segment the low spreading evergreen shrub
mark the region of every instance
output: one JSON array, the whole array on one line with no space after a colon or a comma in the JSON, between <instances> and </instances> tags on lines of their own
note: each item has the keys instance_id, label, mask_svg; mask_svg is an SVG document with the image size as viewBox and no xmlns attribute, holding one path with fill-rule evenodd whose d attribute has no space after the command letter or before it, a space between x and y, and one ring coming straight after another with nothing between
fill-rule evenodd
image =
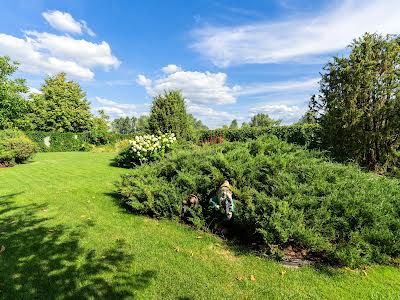
<instances>
[{"instance_id":1,"label":"low spreading evergreen shrub","mask_svg":"<svg viewBox=\"0 0 400 300\"><path fill-rule=\"evenodd\" d=\"M22 132L14 130L4 130L0 132L0 166L8 167L20 163L22 163L29 159L34 153L36 149L35 143Z\"/></svg>"},{"instance_id":2,"label":"low spreading evergreen shrub","mask_svg":"<svg viewBox=\"0 0 400 300\"><path fill-rule=\"evenodd\" d=\"M200 228L211 229L224 222L234 236L250 243L259 243L267 249L284 250L290 246L302 250L309 255L334 263L355 267L363 264L376 263L387 263L400 256L400 180L364 172L356 166L333 163L326 159L321 152L305 150L299 146L280 141L276 137L270 136L247 142L226 142L217 145L189 146L182 147L173 151L160 161L135 167L129 174L123 175L118 185L118 190L124 203L131 207L134 212L160 218L165 217L174 219L182 218L182 202L193 194L199 198L199 205L188 210L183 218ZM213 197L224 179L228 179L232 185L236 204L236 211L231 222L219 220L209 206L209 199Z\"/></svg>"}]
</instances>

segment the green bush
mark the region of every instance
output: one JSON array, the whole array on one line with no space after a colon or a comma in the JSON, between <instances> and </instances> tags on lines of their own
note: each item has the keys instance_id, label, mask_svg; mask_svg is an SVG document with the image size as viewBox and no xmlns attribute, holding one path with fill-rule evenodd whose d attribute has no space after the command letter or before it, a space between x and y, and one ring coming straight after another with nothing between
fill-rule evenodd
<instances>
[{"instance_id":1,"label":"green bush","mask_svg":"<svg viewBox=\"0 0 400 300\"><path fill-rule=\"evenodd\" d=\"M123 202L130 206L134 212L156 217L181 218L182 202L194 193L199 199L199 207L190 210L186 218L199 228L212 228L215 223L215 216L209 206L209 199L214 196L224 179L228 179L233 187L237 210L230 224L233 233L236 237L249 242L261 243L268 249L284 249L289 246L305 250L310 255L330 262L353 267L370 263L387 263L400 255L400 181L362 172L358 167L329 162L319 151L308 151L298 146L281 141L274 137L269 136L246 142L226 142L216 145L193 146L178 149L169 154L163 159L152 164L144 164L132 170L130 174L123 175L117 186Z\"/></svg>"},{"instance_id":2,"label":"green bush","mask_svg":"<svg viewBox=\"0 0 400 300\"><path fill-rule=\"evenodd\" d=\"M14 164L22 163L29 159L34 153L36 149L35 143L23 133L19 131L13 130L5 130L0 132L0 165L5 167L16 165Z\"/></svg>"},{"instance_id":3,"label":"green bush","mask_svg":"<svg viewBox=\"0 0 400 300\"><path fill-rule=\"evenodd\" d=\"M270 134L277 136L280 139L292 143L305 146L311 148L320 148L321 144L320 126L315 124L304 124L300 125L277 126L265 127L247 127L239 129L227 129L203 130L198 132L198 139L200 142L210 140L211 137L221 137L227 141L245 141L249 139L255 139L263 135Z\"/></svg>"},{"instance_id":4,"label":"green bush","mask_svg":"<svg viewBox=\"0 0 400 300\"><path fill-rule=\"evenodd\" d=\"M142 163L147 162L154 161L164 156L166 152L170 149L177 139L173 133L169 133L158 136L152 135L148 135L136 136L133 140L129 140L129 145L122 148L121 152L118 155L114 160L115 165L127 168L131 168Z\"/></svg>"}]
</instances>

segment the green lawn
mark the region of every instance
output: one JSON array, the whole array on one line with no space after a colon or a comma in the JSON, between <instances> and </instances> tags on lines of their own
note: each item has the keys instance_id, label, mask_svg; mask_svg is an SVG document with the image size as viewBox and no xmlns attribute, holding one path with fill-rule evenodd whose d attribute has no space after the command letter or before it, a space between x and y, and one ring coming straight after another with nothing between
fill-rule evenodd
<instances>
[{"instance_id":1,"label":"green lawn","mask_svg":"<svg viewBox=\"0 0 400 300\"><path fill-rule=\"evenodd\" d=\"M307 268L297 269L288 269L276 262L260 258L228 246L224 241L170 221L159 221L127 213L119 207L113 195L114 183L125 170L109 166L113 153L76 153L39 153L32 162L9 169L0 169L0 255L0 299L79 299L83 298L190 299L400 299L400 269L386 266L374 266L366 270L324 269ZM255 276L255 281L249 279L251 275Z\"/></svg>"}]
</instances>

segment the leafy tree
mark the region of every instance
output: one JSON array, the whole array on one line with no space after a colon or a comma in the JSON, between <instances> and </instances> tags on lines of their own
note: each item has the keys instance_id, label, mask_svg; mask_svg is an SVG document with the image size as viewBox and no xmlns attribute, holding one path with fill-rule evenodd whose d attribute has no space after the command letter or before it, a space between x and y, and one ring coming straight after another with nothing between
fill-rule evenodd
<instances>
[{"instance_id":1,"label":"leafy tree","mask_svg":"<svg viewBox=\"0 0 400 300\"><path fill-rule=\"evenodd\" d=\"M250 123L248 124L252 127L268 127L278 125L282 122L279 120L275 120L268 116L270 115L263 113L258 113L252 117Z\"/></svg>"},{"instance_id":2,"label":"leafy tree","mask_svg":"<svg viewBox=\"0 0 400 300\"><path fill-rule=\"evenodd\" d=\"M3 57L0 56L0 129L15 128L21 127L22 120L27 108L27 101L24 99L23 94L29 92L24 79L19 78L11 79L9 78L18 70L18 63L10 61L11 60L7 56Z\"/></svg>"},{"instance_id":3,"label":"leafy tree","mask_svg":"<svg viewBox=\"0 0 400 300\"><path fill-rule=\"evenodd\" d=\"M298 124L315 124L317 123L317 119L316 112L312 110L308 110L301 118L297 123Z\"/></svg>"},{"instance_id":4,"label":"leafy tree","mask_svg":"<svg viewBox=\"0 0 400 300\"><path fill-rule=\"evenodd\" d=\"M235 119L233 119L229 127L231 129L238 129L238 121Z\"/></svg>"},{"instance_id":5,"label":"leafy tree","mask_svg":"<svg viewBox=\"0 0 400 300\"><path fill-rule=\"evenodd\" d=\"M131 133L136 131L136 124L138 119L134 116L130 117L126 116L128 117L123 117L117 118L112 121L111 126L113 131L116 132L123 134Z\"/></svg>"},{"instance_id":6,"label":"leafy tree","mask_svg":"<svg viewBox=\"0 0 400 300\"><path fill-rule=\"evenodd\" d=\"M90 111L90 105L86 98L85 93L77 82L73 81L66 81L66 73L60 73L45 79L45 83L41 87L42 94L35 94L31 95L30 104L30 112L27 117L28 122L27 127L32 130L45 131L72 132L81 132L90 130L93 124L93 116Z\"/></svg>"},{"instance_id":7,"label":"leafy tree","mask_svg":"<svg viewBox=\"0 0 400 300\"><path fill-rule=\"evenodd\" d=\"M89 139L91 144L99 145L101 144L105 144L109 142L109 130L110 128L108 123L109 121L109 117L105 112L104 110L100 109L98 112L99 116L93 118L92 125L89 134Z\"/></svg>"},{"instance_id":8,"label":"leafy tree","mask_svg":"<svg viewBox=\"0 0 400 300\"><path fill-rule=\"evenodd\" d=\"M189 121L189 118L187 113L184 99L180 91L173 90L164 92L164 94L154 97L149 120L149 128L151 132L155 133L160 131L164 133L171 132L176 134L177 138L186 139L190 138L192 134L192 127Z\"/></svg>"},{"instance_id":9,"label":"leafy tree","mask_svg":"<svg viewBox=\"0 0 400 300\"><path fill-rule=\"evenodd\" d=\"M206 130L209 128L205 125L204 125L200 119L196 119L192 114L188 114L189 123L190 123L194 130Z\"/></svg>"},{"instance_id":10,"label":"leafy tree","mask_svg":"<svg viewBox=\"0 0 400 300\"><path fill-rule=\"evenodd\" d=\"M396 36L384 36L368 33L358 39L354 40L350 46L351 51L348 57L336 57L324 67L325 72L320 83L320 95L311 99L310 105L313 111L321 114L319 122L322 126L325 140L333 155L342 159L354 159L362 165L374 170L385 171L395 163L396 157L395 151L399 148L400 138L400 38Z\"/></svg>"},{"instance_id":11,"label":"leafy tree","mask_svg":"<svg viewBox=\"0 0 400 300\"><path fill-rule=\"evenodd\" d=\"M250 126L249 123L243 122L241 126L242 129L247 128L251 127Z\"/></svg>"},{"instance_id":12,"label":"leafy tree","mask_svg":"<svg viewBox=\"0 0 400 300\"><path fill-rule=\"evenodd\" d=\"M139 117L136 122L136 131L139 132L149 132L149 116L147 115L143 115Z\"/></svg>"}]
</instances>

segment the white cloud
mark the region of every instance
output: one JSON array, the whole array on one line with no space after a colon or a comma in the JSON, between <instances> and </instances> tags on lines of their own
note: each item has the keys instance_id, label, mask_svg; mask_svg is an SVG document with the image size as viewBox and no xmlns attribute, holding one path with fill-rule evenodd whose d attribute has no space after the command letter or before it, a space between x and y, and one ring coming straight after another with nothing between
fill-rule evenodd
<instances>
[{"instance_id":1,"label":"white cloud","mask_svg":"<svg viewBox=\"0 0 400 300\"><path fill-rule=\"evenodd\" d=\"M28 87L28 94L43 94L42 91L41 91L38 89L34 87Z\"/></svg>"},{"instance_id":2,"label":"white cloud","mask_svg":"<svg viewBox=\"0 0 400 300\"><path fill-rule=\"evenodd\" d=\"M145 87L147 92L151 97L169 90L177 89L182 91L184 97L193 104L206 104L210 103L215 104L230 104L236 102L236 98L233 94L237 87L230 87L226 85L227 74L223 73L217 73L180 70L171 74L167 74L161 78L152 80L141 74L137 76L137 83Z\"/></svg>"},{"instance_id":3,"label":"white cloud","mask_svg":"<svg viewBox=\"0 0 400 300\"><path fill-rule=\"evenodd\" d=\"M99 44L93 43L83 40L77 40L67 36L61 36L47 33L27 32L25 38L20 38L5 34L0 33L0 55L7 55L21 63L20 69L25 72L36 74L43 73L52 74L63 71L75 78L89 80L94 78L94 74L91 68L96 67L101 67L105 69L113 68L117 68L120 63L118 59L112 55L110 46L104 41Z\"/></svg>"},{"instance_id":4,"label":"white cloud","mask_svg":"<svg viewBox=\"0 0 400 300\"><path fill-rule=\"evenodd\" d=\"M47 11L42 13L42 15L49 24L52 27L60 31L71 33L82 34L83 30L91 36L95 36L95 34L87 25L86 21L76 21L70 13L58 11L55 11Z\"/></svg>"},{"instance_id":5,"label":"white cloud","mask_svg":"<svg viewBox=\"0 0 400 300\"><path fill-rule=\"evenodd\" d=\"M318 83L319 79L317 77L312 79L308 79L300 81L288 81L274 82L260 83L250 84L242 87L238 87L236 90L235 95L240 96L245 96L263 94L279 92L288 91L292 92L307 91L316 91L318 87Z\"/></svg>"},{"instance_id":6,"label":"white cloud","mask_svg":"<svg viewBox=\"0 0 400 300\"><path fill-rule=\"evenodd\" d=\"M88 80L94 78L94 73L88 68L81 66L73 60L64 60L50 55L37 49L35 42L28 38L22 39L9 35L0 33L0 55L7 55L21 63L20 68L23 72L38 74L43 72L49 74L51 74L63 71L74 77Z\"/></svg>"},{"instance_id":7,"label":"white cloud","mask_svg":"<svg viewBox=\"0 0 400 300\"><path fill-rule=\"evenodd\" d=\"M162 71L167 74L171 74L182 70L181 67L177 67L179 66L172 64L170 64L162 68Z\"/></svg>"},{"instance_id":8,"label":"white cloud","mask_svg":"<svg viewBox=\"0 0 400 300\"><path fill-rule=\"evenodd\" d=\"M100 66L106 69L111 68L117 68L120 64L119 60L111 54L111 49L107 42L103 41L98 44L81 39L75 39L71 37L46 33L47 32L41 33L33 31L26 31L27 39L30 40L36 49L49 52L52 55L56 57L69 60L73 60L83 66L88 67Z\"/></svg>"},{"instance_id":9,"label":"white cloud","mask_svg":"<svg viewBox=\"0 0 400 300\"><path fill-rule=\"evenodd\" d=\"M290 61L310 62L316 55L327 54L343 49L355 38L366 32L375 32L393 34L400 33L400 25L398 13L400 9L400 1L394 0L354 1L347 0L337 7L331 7L325 12L316 16L310 16L298 17L284 21L255 23L245 25L220 27L214 26L207 26L194 31L196 42L191 46L196 50L209 59L217 66L225 66L252 63L274 63Z\"/></svg>"},{"instance_id":10,"label":"white cloud","mask_svg":"<svg viewBox=\"0 0 400 300\"><path fill-rule=\"evenodd\" d=\"M217 111L210 107L204 105L192 104L189 103L188 108L188 112L196 116L201 116L206 117L209 119L220 120L221 122L226 121L230 121L238 117L235 116L235 115L228 112L222 111Z\"/></svg>"},{"instance_id":11,"label":"white cloud","mask_svg":"<svg viewBox=\"0 0 400 300\"><path fill-rule=\"evenodd\" d=\"M290 124L295 122L299 120L304 113L306 112L306 108L301 108L295 105L279 104L264 104L251 108L250 111L253 115L259 113L266 113L274 119L281 119L283 124Z\"/></svg>"},{"instance_id":12,"label":"white cloud","mask_svg":"<svg viewBox=\"0 0 400 300\"><path fill-rule=\"evenodd\" d=\"M97 110L101 109L105 111L111 118L112 119L119 117L123 117L128 116L137 115L137 107L135 104L129 103L120 103L115 101L100 97L95 97L96 102L99 104L94 108Z\"/></svg>"}]
</instances>

